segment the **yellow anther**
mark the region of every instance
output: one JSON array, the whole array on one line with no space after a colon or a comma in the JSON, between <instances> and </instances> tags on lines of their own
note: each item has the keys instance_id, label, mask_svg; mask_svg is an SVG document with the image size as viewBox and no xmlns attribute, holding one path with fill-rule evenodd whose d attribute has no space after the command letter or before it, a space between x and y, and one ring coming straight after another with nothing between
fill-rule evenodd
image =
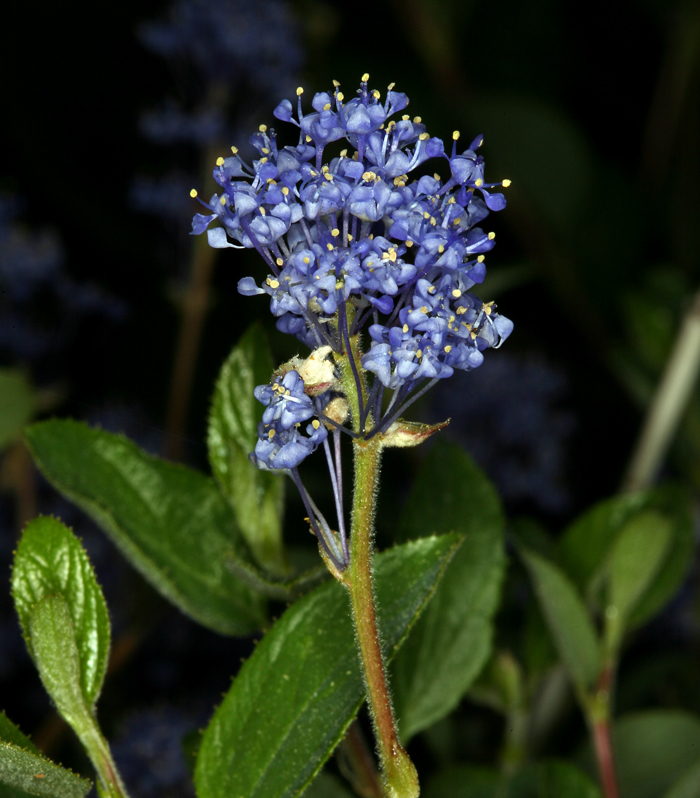
<instances>
[{"instance_id":1,"label":"yellow anther","mask_svg":"<svg viewBox=\"0 0 700 798\"><path fill-rule=\"evenodd\" d=\"M482 254L477 257L477 261L480 263L481 263L485 260L485 256Z\"/></svg>"},{"instance_id":2,"label":"yellow anther","mask_svg":"<svg viewBox=\"0 0 700 798\"><path fill-rule=\"evenodd\" d=\"M359 159L359 154L356 150L352 155L352 159L356 161Z\"/></svg>"},{"instance_id":3,"label":"yellow anther","mask_svg":"<svg viewBox=\"0 0 700 798\"><path fill-rule=\"evenodd\" d=\"M488 239L491 240L495 239L495 232L489 232L488 235Z\"/></svg>"},{"instance_id":4,"label":"yellow anther","mask_svg":"<svg viewBox=\"0 0 700 798\"><path fill-rule=\"evenodd\" d=\"M377 176L374 172L370 171L365 171L362 176L363 181L367 182L375 180Z\"/></svg>"},{"instance_id":5,"label":"yellow anther","mask_svg":"<svg viewBox=\"0 0 700 798\"><path fill-rule=\"evenodd\" d=\"M428 293L432 294L431 295L435 293L437 289L436 290L436 286L433 285L432 284L428 290Z\"/></svg>"},{"instance_id":6,"label":"yellow anther","mask_svg":"<svg viewBox=\"0 0 700 798\"><path fill-rule=\"evenodd\" d=\"M265 133L267 130L267 126L263 124L262 123L259 127L259 131L263 133Z\"/></svg>"},{"instance_id":7,"label":"yellow anther","mask_svg":"<svg viewBox=\"0 0 700 798\"><path fill-rule=\"evenodd\" d=\"M430 216L429 212L425 211L424 210L423 217L425 219L429 219L430 217Z\"/></svg>"},{"instance_id":8,"label":"yellow anther","mask_svg":"<svg viewBox=\"0 0 700 798\"><path fill-rule=\"evenodd\" d=\"M486 315L490 315L493 309L494 301L490 301L490 302L483 304L482 309L488 314Z\"/></svg>"},{"instance_id":9,"label":"yellow anther","mask_svg":"<svg viewBox=\"0 0 700 798\"><path fill-rule=\"evenodd\" d=\"M347 239L348 241L352 241L353 240L353 236L350 234L348 234Z\"/></svg>"},{"instance_id":10,"label":"yellow anther","mask_svg":"<svg viewBox=\"0 0 700 798\"><path fill-rule=\"evenodd\" d=\"M409 121L410 119L410 115L406 114L404 115L402 115L402 121Z\"/></svg>"},{"instance_id":11,"label":"yellow anther","mask_svg":"<svg viewBox=\"0 0 700 798\"><path fill-rule=\"evenodd\" d=\"M425 314L427 314L429 311L428 307L424 306L423 305L420 309L421 312Z\"/></svg>"},{"instance_id":12,"label":"yellow anther","mask_svg":"<svg viewBox=\"0 0 700 798\"><path fill-rule=\"evenodd\" d=\"M379 91L375 89L372 93L375 99L379 100L381 96L380 92Z\"/></svg>"},{"instance_id":13,"label":"yellow anther","mask_svg":"<svg viewBox=\"0 0 700 798\"><path fill-rule=\"evenodd\" d=\"M345 284L343 280L337 280L336 282L336 286L335 286L338 290L343 288Z\"/></svg>"},{"instance_id":14,"label":"yellow anther","mask_svg":"<svg viewBox=\"0 0 700 798\"><path fill-rule=\"evenodd\" d=\"M319 429L320 425L320 423L318 419L314 419L312 422L312 425L314 429Z\"/></svg>"},{"instance_id":15,"label":"yellow anther","mask_svg":"<svg viewBox=\"0 0 700 798\"><path fill-rule=\"evenodd\" d=\"M231 151L235 156L238 152L238 148L234 146L231 147Z\"/></svg>"},{"instance_id":16,"label":"yellow anther","mask_svg":"<svg viewBox=\"0 0 700 798\"><path fill-rule=\"evenodd\" d=\"M512 181L509 179L504 179L501 184L502 186L507 188L508 187L511 185Z\"/></svg>"},{"instance_id":17,"label":"yellow anther","mask_svg":"<svg viewBox=\"0 0 700 798\"><path fill-rule=\"evenodd\" d=\"M333 244L329 243L326 246L329 251L332 251L334 248Z\"/></svg>"},{"instance_id":18,"label":"yellow anther","mask_svg":"<svg viewBox=\"0 0 700 798\"><path fill-rule=\"evenodd\" d=\"M418 116L415 116L413 122L419 124L422 122L422 117Z\"/></svg>"},{"instance_id":19,"label":"yellow anther","mask_svg":"<svg viewBox=\"0 0 700 798\"><path fill-rule=\"evenodd\" d=\"M341 231L337 228L334 228L331 232L332 236L335 237L339 236L340 232Z\"/></svg>"},{"instance_id":20,"label":"yellow anther","mask_svg":"<svg viewBox=\"0 0 700 798\"><path fill-rule=\"evenodd\" d=\"M445 250L444 245L440 244L438 248L438 252L441 254L444 253Z\"/></svg>"},{"instance_id":21,"label":"yellow anther","mask_svg":"<svg viewBox=\"0 0 700 798\"><path fill-rule=\"evenodd\" d=\"M393 82L389 84L387 88L388 91L392 91L396 85L395 82Z\"/></svg>"},{"instance_id":22,"label":"yellow anther","mask_svg":"<svg viewBox=\"0 0 700 798\"><path fill-rule=\"evenodd\" d=\"M190 194L191 198L196 198L198 195L198 193L195 188L191 189Z\"/></svg>"},{"instance_id":23,"label":"yellow anther","mask_svg":"<svg viewBox=\"0 0 700 798\"><path fill-rule=\"evenodd\" d=\"M433 217L431 217L430 220L430 222L432 226L436 226L437 222L437 220Z\"/></svg>"},{"instance_id":24,"label":"yellow anther","mask_svg":"<svg viewBox=\"0 0 700 798\"><path fill-rule=\"evenodd\" d=\"M467 309L466 307L458 307L456 310L457 315L461 315L465 313Z\"/></svg>"},{"instance_id":25,"label":"yellow anther","mask_svg":"<svg viewBox=\"0 0 700 798\"><path fill-rule=\"evenodd\" d=\"M270 429L268 433L268 438L271 439L275 436L276 433L274 429Z\"/></svg>"},{"instance_id":26,"label":"yellow anther","mask_svg":"<svg viewBox=\"0 0 700 798\"><path fill-rule=\"evenodd\" d=\"M422 354L423 354L421 349L417 349L419 350L416 350L416 357L418 358L422 358Z\"/></svg>"},{"instance_id":27,"label":"yellow anther","mask_svg":"<svg viewBox=\"0 0 700 798\"><path fill-rule=\"evenodd\" d=\"M322 167L322 171L324 174L329 171L329 166L324 164Z\"/></svg>"},{"instance_id":28,"label":"yellow anther","mask_svg":"<svg viewBox=\"0 0 700 798\"><path fill-rule=\"evenodd\" d=\"M405 245L408 247L412 247L414 242L413 242L410 240L406 240Z\"/></svg>"},{"instance_id":29,"label":"yellow anther","mask_svg":"<svg viewBox=\"0 0 700 798\"><path fill-rule=\"evenodd\" d=\"M264 207L261 206L260 208L260 212L262 216L264 216L266 215L266 211Z\"/></svg>"},{"instance_id":30,"label":"yellow anther","mask_svg":"<svg viewBox=\"0 0 700 798\"><path fill-rule=\"evenodd\" d=\"M478 178L475 182L475 186L479 188L482 184L483 186L483 180L480 178Z\"/></svg>"},{"instance_id":31,"label":"yellow anther","mask_svg":"<svg viewBox=\"0 0 700 798\"><path fill-rule=\"evenodd\" d=\"M224 158L220 156L219 156L216 161L216 165L220 167L224 165Z\"/></svg>"},{"instance_id":32,"label":"yellow anther","mask_svg":"<svg viewBox=\"0 0 700 798\"><path fill-rule=\"evenodd\" d=\"M409 328L407 324L404 324L402 328L402 332L406 334L409 330Z\"/></svg>"},{"instance_id":33,"label":"yellow anther","mask_svg":"<svg viewBox=\"0 0 700 798\"><path fill-rule=\"evenodd\" d=\"M454 196L450 197L447 204L454 204L456 201Z\"/></svg>"},{"instance_id":34,"label":"yellow anther","mask_svg":"<svg viewBox=\"0 0 700 798\"><path fill-rule=\"evenodd\" d=\"M452 292L451 291L453 297L458 298L462 295L462 293L460 289L453 289Z\"/></svg>"},{"instance_id":35,"label":"yellow anther","mask_svg":"<svg viewBox=\"0 0 700 798\"><path fill-rule=\"evenodd\" d=\"M284 196L288 196L289 194L289 188L285 186L285 187L282 188L281 191Z\"/></svg>"},{"instance_id":36,"label":"yellow anther","mask_svg":"<svg viewBox=\"0 0 700 798\"><path fill-rule=\"evenodd\" d=\"M449 353L451 351L452 347L451 345L447 345L444 347L444 351L447 353Z\"/></svg>"},{"instance_id":37,"label":"yellow anther","mask_svg":"<svg viewBox=\"0 0 700 798\"><path fill-rule=\"evenodd\" d=\"M361 78L361 82L364 83L366 83L369 79L369 73L364 73Z\"/></svg>"},{"instance_id":38,"label":"yellow anther","mask_svg":"<svg viewBox=\"0 0 700 798\"><path fill-rule=\"evenodd\" d=\"M343 158L347 157L347 149L343 149L340 153L340 157Z\"/></svg>"},{"instance_id":39,"label":"yellow anther","mask_svg":"<svg viewBox=\"0 0 700 798\"><path fill-rule=\"evenodd\" d=\"M268 160L268 158L266 157L262 157L259 162L262 164L266 163Z\"/></svg>"},{"instance_id":40,"label":"yellow anther","mask_svg":"<svg viewBox=\"0 0 700 798\"><path fill-rule=\"evenodd\" d=\"M336 96L338 101L341 102L344 100L344 95L342 92L338 92Z\"/></svg>"},{"instance_id":41,"label":"yellow anther","mask_svg":"<svg viewBox=\"0 0 700 798\"><path fill-rule=\"evenodd\" d=\"M419 139L420 141L424 141L430 138L429 134L426 132L419 134Z\"/></svg>"},{"instance_id":42,"label":"yellow anther","mask_svg":"<svg viewBox=\"0 0 700 798\"><path fill-rule=\"evenodd\" d=\"M296 90L297 97L302 95L304 91L303 87L298 87Z\"/></svg>"},{"instance_id":43,"label":"yellow anther","mask_svg":"<svg viewBox=\"0 0 700 798\"><path fill-rule=\"evenodd\" d=\"M452 324L455 320L455 316L453 315L451 315L448 320L448 324Z\"/></svg>"},{"instance_id":44,"label":"yellow anther","mask_svg":"<svg viewBox=\"0 0 700 798\"><path fill-rule=\"evenodd\" d=\"M306 255L303 259L303 263L304 261L305 265L308 265L310 262L310 258L307 256Z\"/></svg>"},{"instance_id":45,"label":"yellow anther","mask_svg":"<svg viewBox=\"0 0 700 798\"><path fill-rule=\"evenodd\" d=\"M308 135L306 135L305 139L307 143L311 143L312 142L312 138Z\"/></svg>"},{"instance_id":46,"label":"yellow anther","mask_svg":"<svg viewBox=\"0 0 700 798\"><path fill-rule=\"evenodd\" d=\"M331 109L331 103L327 103L323 106L323 110L327 111Z\"/></svg>"},{"instance_id":47,"label":"yellow anther","mask_svg":"<svg viewBox=\"0 0 700 798\"><path fill-rule=\"evenodd\" d=\"M453 140L456 141L460 138L460 131L456 130L455 130L452 135Z\"/></svg>"},{"instance_id":48,"label":"yellow anther","mask_svg":"<svg viewBox=\"0 0 700 798\"><path fill-rule=\"evenodd\" d=\"M274 289L278 288L280 284L279 285L279 281L273 278L268 277L266 281L269 286Z\"/></svg>"},{"instance_id":49,"label":"yellow anther","mask_svg":"<svg viewBox=\"0 0 700 798\"><path fill-rule=\"evenodd\" d=\"M224 195L222 195L220 199L220 204L223 206L227 205L226 204L226 196Z\"/></svg>"},{"instance_id":50,"label":"yellow anther","mask_svg":"<svg viewBox=\"0 0 700 798\"><path fill-rule=\"evenodd\" d=\"M461 222L461 217L458 217L452 221L453 225L458 226Z\"/></svg>"},{"instance_id":51,"label":"yellow anther","mask_svg":"<svg viewBox=\"0 0 700 798\"><path fill-rule=\"evenodd\" d=\"M440 176L437 172L433 174L433 176L436 181L440 181ZM453 199L452 197L451 199Z\"/></svg>"},{"instance_id":52,"label":"yellow anther","mask_svg":"<svg viewBox=\"0 0 700 798\"><path fill-rule=\"evenodd\" d=\"M262 153L266 155L267 155L270 153L270 149L268 148L262 148Z\"/></svg>"},{"instance_id":53,"label":"yellow anther","mask_svg":"<svg viewBox=\"0 0 700 798\"><path fill-rule=\"evenodd\" d=\"M337 80L333 80L332 82L334 87L337 88L341 85Z\"/></svg>"}]
</instances>

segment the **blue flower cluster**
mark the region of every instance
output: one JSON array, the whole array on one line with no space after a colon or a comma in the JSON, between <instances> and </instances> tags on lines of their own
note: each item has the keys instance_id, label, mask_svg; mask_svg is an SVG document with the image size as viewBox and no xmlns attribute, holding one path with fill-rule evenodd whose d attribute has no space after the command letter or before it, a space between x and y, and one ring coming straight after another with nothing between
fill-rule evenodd
<instances>
[{"instance_id":1,"label":"blue flower cluster","mask_svg":"<svg viewBox=\"0 0 700 798\"><path fill-rule=\"evenodd\" d=\"M297 371L293 369L280 376L276 377L271 384L258 386L254 392L256 399L266 406L258 431L259 438L254 451L250 456L252 461L260 468L266 470L287 471L295 468L327 438L327 430L316 417L306 427L306 436L300 429L302 422L307 421L318 413L310 397L306 395L304 381Z\"/></svg>"},{"instance_id":2,"label":"blue flower cluster","mask_svg":"<svg viewBox=\"0 0 700 798\"><path fill-rule=\"evenodd\" d=\"M285 100L275 108L275 116L300 128L299 145L278 148L275 133L263 125L250 141L260 155L251 167L244 163L234 147L232 157L218 159L213 175L222 191L204 204L208 212L194 216L193 234L207 231L211 246L257 248L272 272L260 287L251 276L240 280L239 291L246 295L268 293L279 330L292 334L312 349L327 345L339 352L370 317L372 346L361 362L388 389L412 389L423 380L449 377L455 369L471 370L483 361L483 349L499 346L512 330L512 323L468 292L485 278L484 254L494 247L494 236L479 227L490 211L505 208L504 194L488 190L510 182L485 183L483 158L476 152L482 141L480 136L461 152L456 149L460 134L454 132L451 153L446 153L442 140L429 136L420 118L389 119L408 106L408 97L390 87L383 102L378 91L369 89L365 74L357 97L346 101L336 82L333 92L314 95L311 113L303 114L299 88L296 119L291 101ZM423 173L429 159L439 159L449 167L448 179ZM323 164L326 145L343 140L351 145Z\"/></svg>"}]
</instances>

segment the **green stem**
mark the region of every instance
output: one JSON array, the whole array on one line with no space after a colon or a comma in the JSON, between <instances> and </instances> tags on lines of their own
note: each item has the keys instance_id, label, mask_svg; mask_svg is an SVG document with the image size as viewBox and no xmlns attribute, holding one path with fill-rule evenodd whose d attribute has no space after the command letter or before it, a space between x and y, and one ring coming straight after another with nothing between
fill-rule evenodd
<instances>
[{"instance_id":1,"label":"green stem","mask_svg":"<svg viewBox=\"0 0 700 798\"><path fill-rule=\"evenodd\" d=\"M618 798L619 794L615 769L614 755L611 735L610 712L611 697L613 689L614 675L614 665L610 663L604 666L594 693L587 701L582 702L591 734L601 785L605 798Z\"/></svg>"},{"instance_id":2,"label":"green stem","mask_svg":"<svg viewBox=\"0 0 700 798\"><path fill-rule=\"evenodd\" d=\"M408 755L399 742L387 682L377 625L372 576L372 536L381 445L376 437L369 442L359 441L354 443L355 478L351 534L351 559L346 585L350 594L353 618L366 684L367 694L379 750L385 790L388 798L417 798L419 791L417 773Z\"/></svg>"},{"instance_id":3,"label":"green stem","mask_svg":"<svg viewBox=\"0 0 700 798\"><path fill-rule=\"evenodd\" d=\"M98 793L109 798L129 798L111 754L109 746L93 718L90 716L90 721L82 724L82 728L74 728L98 775Z\"/></svg>"},{"instance_id":4,"label":"green stem","mask_svg":"<svg viewBox=\"0 0 700 798\"><path fill-rule=\"evenodd\" d=\"M651 484L676 434L696 382L700 368L700 292L697 293L684 319L673 349L647 414L642 432L632 457L621 488L622 493L645 489Z\"/></svg>"}]
</instances>

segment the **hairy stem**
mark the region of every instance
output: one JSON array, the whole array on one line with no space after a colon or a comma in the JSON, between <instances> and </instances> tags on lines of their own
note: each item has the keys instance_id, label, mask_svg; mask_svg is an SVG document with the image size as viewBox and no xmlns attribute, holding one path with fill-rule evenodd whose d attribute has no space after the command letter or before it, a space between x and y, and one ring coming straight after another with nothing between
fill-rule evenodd
<instances>
[{"instance_id":1,"label":"hairy stem","mask_svg":"<svg viewBox=\"0 0 700 798\"><path fill-rule=\"evenodd\" d=\"M367 690L367 695L377 740L386 795L390 798L416 798L419 794L417 773L408 755L399 742L388 687L377 625L372 576L372 537L377 483L381 448L377 438L370 442L356 441L354 445L355 478L351 534L351 561L346 584L350 594L352 612Z\"/></svg>"}]
</instances>

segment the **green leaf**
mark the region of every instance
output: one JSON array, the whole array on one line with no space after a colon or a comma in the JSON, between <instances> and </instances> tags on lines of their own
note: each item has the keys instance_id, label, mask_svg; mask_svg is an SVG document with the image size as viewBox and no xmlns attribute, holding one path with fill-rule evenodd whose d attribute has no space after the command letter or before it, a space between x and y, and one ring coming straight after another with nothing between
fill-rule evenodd
<instances>
[{"instance_id":1,"label":"green leaf","mask_svg":"<svg viewBox=\"0 0 700 798\"><path fill-rule=\"evenodd\" d=\"M569 763L550 761L528 766L509 780L507 792L502 798L602 798L599 788L583 773Z\"/></svg>"},{"instance_id":2,"label":"green leaf","mask_svg":"<svg viewBox=\"0 0 700 798\"><path fill-rule=\"evenodd\" d=\"M439 772L429 781L426 788L421 794L422 798L501 798L498 789L502 782L501 776L495 771L463 765L450 767Z\"/></svg>"},{"instance_id":3,"label":"green leaf","mask_svg":"<svg viewBox=\"0 0 700 798\"><path fill-rule=\"evenodd\" d=\"M0 797L5 798L21 798L27 795L51 798L83 798L90 790L92 786L91 782L84 779L38 755L30 750L26 750L3 739L0 743Z\"/></svg>"},{"instance_id":4,"label":"green leaf","mask_svg":"<svg viewBox=\"0 0 700 798\"><path fill-rule=\"evenodd\" d=\"M597 504L574 521L565 531L560 540L558 560L578 589L585 593L590 589L591 583L599 569L603 567L616 538L625 523L635 514L643 510L648 502L648 495L644 493L635 493L612 498Z\"/></svg>"},{"instance_id":5,"label":"green leaf","mask_svg":"<svg viewBox=\"0 0 700 798\"><path fill-rule=\"evenodd\" d=\"M618 645L627 619L657 574L667 554L673 535L673 525L669 519L655 511L649 510L634 515L625 525L619 534L613 548L610 564L609 593L607 612L609 641L614 647Z\"/></svg>"},{"instance_id":6,"label":"green leaf","mask_svg":"<svg viewBox=\"0 0 700 798\"><path fill-rule=\"evenodd\" d=\"M39 749L31 742L30 738L23 734L19 728L9 720L5 712L0 711L0 741L11 744L15 746L29 751L37 755L41 755Z\"/></svg>"},{"instance_id":7,"label":"green leaf","mask_svg":"<svg viewBox=\"0 0 700 798\"><path fill-rule=\"evenodd\" d=\"M573 585L560 569L551 562L522 547L520 553L532 579L540 604L558 653L576 687L581 693L585 693L597 679L600 667L600 652L595 630L580 596Z\"/></svg>"},{"instance_id":8,"label":"green leaf","mask_svg":"<svg viewBox=\"0 0 700 798\"><path fill-rule=\"evenodd\" d=\"M490 655L494 614L498 605L505 562L503 543L503 515L499 499L493 486L463 450L454 445L439 445L432 450L416 480L404 513L404 527L411 537L431 533L442 534L453 531L465 536L462 545L452 560L431 601L393 664L394 700L400 722L400 732L404 741L448 714L455 708L483 667ZM426 508L426 496L430 501L430 507Z\"/></svg>"},{"instance_id":9,"label":"green leaf","mask_svg":"<svg viewBox=\"0 0 700 798\"><path fill-rule=\"evenodd\" d=\"M321 771L304 793L304 798L353 798L353 794L336 777L329 773Z\"/></svg>"},{"instance_id":10,"label":"green leaf","mask_svg":"<svg viewBox=\"0 0 700 798\"><path fill-rule=\"evenodd\" d=\"M700 761L696 761L688 770L686 770L676 783L664 794L664 798L700 798Z\"/></svg>"},{"instance_id":11,"label":"green leaf","mask_svg":"<svg viewBox=\"0 0 700 798\"><path fill-rule=\"evenodd\" d=\"M681 711L654 710L631 714L623 717L613 725L612 736L620 795L626 798L657 798L662 795L687 774L688 770L696 764L700 747L700 718ZM593 759L590 753L587 758L591 771Z\"/></svg>"},{"instance_id":12,"label":"green leaf","mask_svg":"<svg viewBox=\"0 0 700 798\"><path fill-rule=\"evenodd\" d=\"M131 562L155 588L187 614L204 625L224 634L249 634L265 623L264 600L232 574L226 566L227 560L246 559L247 548L238 529L233 512L212 479L183 466L169 463L148 455L127 439L69 420L52 420L32 425L25 430L25 437L39 467L54 486L97 521Z\"/></svg>"},{"instance_id":13,"label":"green leaf","mask_svg":"<svg viewBox=\"0 0 700 798\"><path fill-rule=\"evenodd\" d=\"M265 636L237 676L204 734L194 777L199 798L276 798L297 796L313 778L342 737L361 704L364 692L346 591L337 581L320 586L290 607ZM375 571L379 621L385 655L391 656L430 597L459 540L453 535L407 543L375 556Z\"/></svg>"},{"instance_id":14,"label":"green leaf","mask_svg":"<svg viewBox=\"0 0 700 798\"><path fill-rule=\"evenodd\" d=\"M272 359L262 327L257 323L249 328L236 345L222 367L215 388L210 412L207 438L210 461L215 478L233 508L240 529L258 563L274 574L282 575L289 572L289 564L283 549L282 522L284 479L277 475L256 468L248 459L248 454L253 451L257 438L257 426L262 417L263 407L255 398L253 392L256 386L270 382L273 369Z\"/></svg>"},{"instance_id":15,"label":"green leaf","mask_svg":"<svg viewBox=\"0 0 700 798\"><path fill-rule=\"evenodd\" d=\"M34 412L35 406L34 394L30 385L20 370L3 368L0 371L0 451L18 436L25 424L29 422Z\"/></svg>"},{"instance_id":16,"label":"green leaf","mask_svg":"<svg viewBox=\"0 0 700 798\"><path fill-rule=\"evenodd\" d=\"M599 504L578 519L567 529L560 542L559 561L580 590L589 596L604 580L615 543L622 530L634 515L647 511L655 511L665 516L673 524L673 536L655 576L628 617L627 625L629 629L638 626L659 611L679 587L685 577L694 552L694 516L689 496L685 490L675 485L667 485L652 491L616 497Z\"/></svg>"},{"instance_id":17,"label":"green leaf","mask_svg":"<svg viewBox=\"0 0 700 798\"><path fill-rule=\"evenodd\" d=\"M59 521L50 517L40 517L29 523L24 532L16 552L12 576L12 591L22 630L30 652L36 661L36 656L31 639L30 622L34 607L48 597L55 595L63 597L71 619L71 635L78 650L81 691L86 705L92 708L101 689L107 665L110 641L110 625L105 601L88 558L80 543L70 530Z\"/></svg>"},{"instance_id":18,"label":"green leaf","mask_svg":"<svg viewBox=\"0 0 700 798\"><path fill-rule=\"evenodd\" d=\"M73 728L85 726L89 704L83 689L83 660L78 648L69 605L61 593L55 593L44 597L31 607L29 614L29 639L30 649L45 688L53 700L59 712Z\"/></svg>"}]
</instances>

